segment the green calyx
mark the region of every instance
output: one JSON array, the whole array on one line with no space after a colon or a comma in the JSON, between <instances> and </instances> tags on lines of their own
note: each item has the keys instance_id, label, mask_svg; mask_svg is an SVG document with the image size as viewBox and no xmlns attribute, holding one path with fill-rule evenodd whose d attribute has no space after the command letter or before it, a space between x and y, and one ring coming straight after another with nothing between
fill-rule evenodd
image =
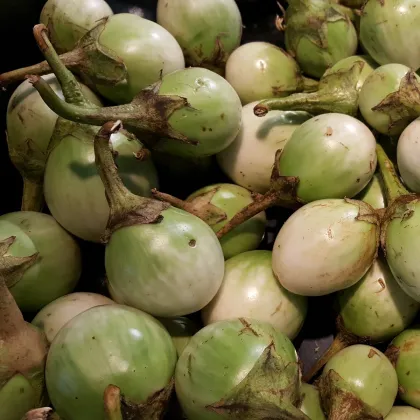
<instances>
[{"instance_id":1,"label":"green calyx","mask_svg":"<svg viewBox=\"0 0 420 420\"><path fill-rule=\"evenodd\" d=\"M163 389L150 396L145 403L138 404L134 404L126 399L117 386L109 385L104 392L104 407L106 420L129 420L136 419L161 420L167 409L168 403L174 388L174 379Z\"/></svg>"},{"instance_id":2,"label":"green calyx","mask_svg":"<svg viewBox=\"0 0 420 420\"><path fill-rule=\"evenodd\" d=\"M398 90L389 94L378 104L373 107L372 110L377 112L384 113L388 116L390 121L388 129L390 133L394 127L405 127L412 121L420 115L420 83L418 77L414 71L410 70L406 74L401 80Z\"/></svg>"},{"instance_id":3,"label":"green calyx","mask_svg":"<svg viewBox=\"0 0 420 420\"><path fill-rule=\"evenodd\" d=\"M336 22L342 20L349 21L348 15L344 14L339 5L323 0L310 1L304 0L289 0L289 6L287 10L287 23L286 32L289 46L292 53L296 53L297 47L302 37L308 38L313 43L319 47L325 49L328 47L327 24L330 22ZM309 26L309 16L311 17Z\"/></svg>"},{"instance_id":4,"label":"green calyx","mask_svg":"<svg viewBox=\"0 0 420 420\"><path fill-rule=\"evenodd\" d=\"M94 141L95 159L98 171L105 188L105 193L110 209L110 214L105 234L103 238L105 243L114 231L124 227L140 224L156 223L161 221L161 212L170 207L169 203L138 196L130 192L124 185L119 175L109 143L111 135L121 128L121 122L114 123L112 121L105 124L99 131L96 136Z\"/></svg>"},{"instance_id":5,"label":"green calyx","mask_svg":"<svg viewBox=\"0 0 420 420\"><path fill-rule=\"evenodd\" d=\"M60 59L66 67L78 73L86 84L93 87L97 83L113 85L127 81L127 70L125 65L119 57L111 50L103 46L98 42L99 38L107 23L108 18L104 18L99 22L97 26L83 36L78 43L74 50L60 55ZM22 80L29 74L41 76L55 70L47 58L47 61L28 67L8 72L0 75L0 86L6 86L11 83ZM46 31L46 27L41 24L35 26L34 30L41 27Z\"/></svg>"},{"instance_id":6,"label":"green calyx","mask_svg":"<svg viewBox=\"0 0 420 420\"><path fill-rule=\"evenodd\" d=\"M293 110L306 111L313 115L334 112L345 114L352 116L356 116L358 111L358 85L360 76L364 65L362 61L358 61L348 70L338 71L327 75L322 78L319 83L318 91L309 93L296 93L284 98L280 98L270 99L262 101L255 106L254 111L255 115L262 117L272 110Z\"/></svg>"},{"instance_id":7,"label":"green calyx","mask_svg":"<svg viewBox=\"0 0 420 420\"><path fill-rule=\"evenodd\" d=\"M253 420L259 418L286 420L310 420L307 416L296 407L299 403L300 397L300 372L298 363L286 363L276 352L273 342L263 352L248 375L227 395L221 400L208 406L207 409L232 420Z\"/></svg>"},{"instance_id":8,"label":"green calyx","mask_svg":"<svg viewBox=\"0 0 420 420\"><path fill-rule=\"evenodd\" d=\"M324 408L328 415L328 420L383 420L382 414L361 400L354 392L351 386L334 370L330 370L327 374L322 376L319 383L319 388Z\"/></svg>"}]
</instances>

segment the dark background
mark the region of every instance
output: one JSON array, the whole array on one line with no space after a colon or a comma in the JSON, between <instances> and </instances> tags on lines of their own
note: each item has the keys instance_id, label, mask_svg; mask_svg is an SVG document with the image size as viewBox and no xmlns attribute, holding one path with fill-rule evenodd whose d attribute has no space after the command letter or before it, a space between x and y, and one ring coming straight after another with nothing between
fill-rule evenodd
<instances>
[{"instance_id":1,"label":"dark background","mask_svg":"<svg viewBox=\"0 0 420 420\"><path fill-rule=\"evenodd\" d=\"M0 5L0 38L2 42L2 58L0 62L0 73L41 61L42 57L32 36L32 28L38 21L44 0L10 0ZM295 342L306 369L310 366L311 362L321 354L331 341L334 328L334 317L331 313L331 297L310 299L310 309L304 329ZM243 43L254 41L265 41L283 47L283 35L275 27L275 16L280 12L276 0L236 0L241 10L244 26ZM22 190L22 184L20 176L9 160L5 134L5 120L7 104L11 94L16 86L10 86L7 91L0 92L0 177L4 186L0 201L0 214L19 210ZM82 278L77 290L106 292L104 286L103 249L101 245L91 244L80 241L84 257ZM115 13L129 12L139 14L149 19L155 20L157 0L107 0ZM268 213L269 222L265 239L261 248L271 249L272 243L282 223L290 215L287 211L279 209L271 209ZM183 196L199 188L194 185L183 186L175 183L170 176L161 180L161 189L176 195ZM227 181L216 166L211 166L211 182ZM29 320L32 314L27 314Z\"/></svg>"}]
</instances>

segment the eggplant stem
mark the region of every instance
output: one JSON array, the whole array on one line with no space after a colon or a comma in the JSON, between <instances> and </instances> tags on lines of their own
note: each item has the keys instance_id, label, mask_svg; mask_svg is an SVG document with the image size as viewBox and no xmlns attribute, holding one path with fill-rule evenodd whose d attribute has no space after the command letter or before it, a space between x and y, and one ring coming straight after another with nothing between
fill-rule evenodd
<instances>
[{"instance_id":1,"label":"eggplant stem","mask_svg":"<svg viewBox=\"0 0 420 420\"><path fill-rule=\"evenodd\" d=\"M106 420L123 420L123 416L121 410L121 393L120 388L113 385L108 385L104 392L104 404L105 416Z\"/></svg>"},{"instance_id":2,"label":"eggplant stem","mask_svg":"<svg viewBox=\"0 0 420 420\"><path fill-rule=\"evenodd\" d=\"M85 99L79 84L74 76L63 63L51 43L48 37L48 31L45 25L39 24L34 26L33 33L38 46L55 74L61 86L65 98L68 103L80 105L88 105L93 106L89 101Z\"/></svg>"},{"instance_id":3,"label":"eggplant stem","mask_svg":"<svg viewBox=\"0 0 420 420\"><path fill-rule=\"evenodd\" d=\"M211 203L211 200L219 188L217 187L190 200L186 201L165 193L160 192L156 189L151 190L153 197L170 204L175 207L179 208L192 214L198 217L211 226L215 225L227 219L227 214L221 209Z\"/></svg>"},{"instance_id":4,"label":"eggplant stem","mask_svg":"<svg viewBox=\"0 0 420 420\"><path fill-rule=\"evenodd\" d=\"M41 212L44 206L43 181L41 180L35 180L24 178L23 183L23 190L21 207L21 211L30 211Z\"/></svg>"},{"instance_id":5,"label":"eggplant stem","mask_svg":"<svg viewBox=\"0 0 420 420\"><path fill-rule=\"evenodd\" d=\"M331 345L321 357L321 358L317 360L308 372L302 378L304 382L310 382L313 378L325 365L330 359L340 351L352 345L360 343L365 343L369 342L369 339L365 337L359 337L346 330L343 324L341 317L339 316L337 320L337 326L338 332Z\"/></svg>"},{"instance_id":6,"label":"eggplant stem","mask_svg":"<svg viewBox=\"0 0 420 420\"><path fill-rule=\"evenodd\" d=\"M387 155L385 151L381 145L377 143L376 148L377 158L379 166L379 170L382 178L384 182L386 198L388 203L390 203L399 197L405 195L409 195L410 193L403 185L398 176L396 169L394 165Z\"/></svg>"},{"instance_id":7,"label":"eggplant stem","mask_svg":"<svg viewBox=\"0 0 420 420\"><path fill-rule=\"evenodd\" d=\"M118 171L110 145L110 136L122 128L121 121L109 121L101 127L94 139L95 160L99 174L105 188L105 193L110 209L109 217L106 231L103 237L104 243L108 240L112 232L120 228L137 224L143 224L159 222L161 219L161 212L171 206L167 203L152 199L138 196L130 192L123 183L118 173Z\"/></svg>"}]
</instances>

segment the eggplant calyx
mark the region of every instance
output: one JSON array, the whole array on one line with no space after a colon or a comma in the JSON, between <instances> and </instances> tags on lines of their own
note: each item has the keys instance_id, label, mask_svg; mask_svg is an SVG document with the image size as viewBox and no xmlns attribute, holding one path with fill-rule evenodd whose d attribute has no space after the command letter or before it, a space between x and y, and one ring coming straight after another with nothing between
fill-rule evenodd
<instances>
[{"instance_id":1,"label":"eggplant calyx","mask_svg":"<svg viewBox=\"0 0 420 420\"><path fill-rule=\"evenodd\" d=\"M324 410L327 412L329 420L382 420L383 416L375 409L367 404L358 397L348 383L334 370L330 370L321 377L318 385Z\"/></svg>"},{"instance_id":2,"label":"eggplant calyx","mask_svg":"<svg viewBox=\"0 0 420 420\"><path fill-rule=\"evenodd\" d=\"M11 245L15 242L16 238L14 235L8 238L0 241L0 275L4 276L7 287L11 288L13 286L18 283L22 276L31 266L35 264L39 257L39 253L36 253L30 256L24 257L17 257L9 255L6 255Z\"/></svg>"},{"instance_id":3,"label":"eggplant calyx","mask_svg":"<svg viewBox=\"0 0 420 420\"><path fill-rule=\"evenodd\" d=\"M343 321L341 316L338 316L336 322L337 334L329 348L326 351L315 363L307 373L303 377L303 382L308 382L312 380L314 376L318 373L331 358L340 351L349 346L356 344L370 344L370 337L360 337L352 333L345 328Z\"/></svg>"},{"instance_id":4,"label":"eggplant calyx","mask_svg":"<svg viewBox=\"0 0 420 420\"><path fill-rule=\"evenodd\" d=\"M351 24L348 12L341 6L325 0L311 2L299 0L300 1L288 1L292 7L290 11L288 9L287 18L287 38L292 49L295 53L300 40L303 38L309 39L312 43L323 49L328 49L328 32L327 23L344 20Z\"/></svg>"},{"instance_id":5,"label":"eggplant calyx","mask_svg":"<svg viewBox=\"0 0 420 420\"><path fill-rule=\"evenodd\" d=\"M420 84L414 71L410 70L401 80L398 90L389 94L378 104L371 109L374 111L384 113L389 116L390 122L388 128L389 132L396 125L404 124L404 127L420 115Z\"/></svg>"},{"instance_id":6,"label":"eggplant calyx","mask_svg":"<svg viewBox=\"0 0 420 420\"><path fill-rule=\"evenodd\" d=\"M185 108L191 108L186 98L174 95L162 95L158 94L161 82L157 82L139 93L130 104L100 108L86 107L68 103L58 97L48 84L42 78L32 75L27 78L37 90L50 109L63 118L78 123L101 126L110 121L121 120L129 131L139 135L151 150L160 137L170 138L187 144L198 145L197 141L189 138L172 128L168 120L175 111Z\"/></svg>"},{"instance_id":7,"label":"eggplant calyx","mask_svg":"<svg viewBox=\"0 0 420 420\"><path fill-rule=\"evenodd\" d=\"M219 189L219 186L209 191L187 201L182 200L169 194L163 193L154 188L152 192L153 197L157 199L168 203L175 207L182 209L198 217L204 221L209 225L212 226L227 219L226 213L218 207L212 204L211 201L214 196Z\"/></svg>"},{"instance_id":8,"label":"eggplant calyx","mask_svg":"<svg viewBox=\"0 0 420 420\"><path fill-rule=\"evenodd\" d=\"M217 232L217 237L220 239L232 230L237 226L245 222L256 215L270 207L277 206L295 209L299 208L302 204L297 196L297 189L299 182L299 178L292 176L281 176L278 171L277 161L278 163L281 154L281 150L277 150L275 157L275 161L270 182L270 189L264 194L253 193L253 202L249 204L241 210Z\"/></svg>"},{"instance_id":9,"label":"eggplant calyx","mask_svg":"<svg viewBox=\"0 0 420 420\"><path fill-rule=\"evenodd\" d=\"M285 362L277 352L272 341L265 349L249 373L230 393L217 402L205 407L209 410L233 420L273 419L284 420L310 420L307 416L296 407L300 401L300 371L298 362Z\"/></svg>"},{"instance_id":10,"label":"eggplant calyx","mask_svg":"<svg viewBox=\"0 0 420 420\"><path fill-rule=\"evenodd\" d=\"M52 408L48 407L42 407L44 408L39 408L32 410L26 413L22 420L60 420L59 416L54 412Z\"/></svg>"},{"instance_id":11,"label":"eggplant calyx","mask_svg":"<svg viewBox=\"0 0 420 420\"><path fill-rule=\"evenodd\" d=\"M87 86L94 86L98 84L108 85L113 85L127 81L128 77L127 69L123 61L115 52L99 43L98 41L108 21L108 17L101 19L98 25L85 34L78 42L73 52L74 56L78 57L77 64L72 66L82 79Z\"/></svg>"},{"instance_id":12,"label":"eggplant calyx","mask_svg":"<svg viewBox=\"0 0 420 420\"><path fill-rule=\"evenodd\" d=\"M356 61L350 69L331 73L325 76L320 80L317 92L291 94L287 97L263 100L254 107L254 113L256 116L263 117L271 110L290 110L305 111L313 115L335 112L349 115L356 116L358 111L358 101L359 93L357 87L359 79L364 63L361 61Z\"/></svg>"},{"instance_id":13,"label":"eggplant calyx","mask_svg":"<svg viewBox=\"0 0 420 420\"><path fill-rule=\"evenodd\" d=\"M169 208L170 204L165 202L138 196L130 192L124 185L119 175L110 146L110 139L111 135L119 130L122 126L120 121L115 122L111 121L105 124L98 132L94 141L95 159L98 171L105 188L105 193L110 209L110 213L105 233L103 237L103 242L107 242L112 233L120 228L140 224L159 223L162 219L161 212Z\"/></svg>"},{"instance_id":14,"label":"eggplant calyx","mask_svg":"<svg viewBox=\"0 0 420 420\"><path fill-rule=\"evenodd\" d=\"M172 378L169 384L164 388L156 392L148 398L146 402L141 404L135 404L127 400L121 392L120 388L110 384L105 390L104 395L104 404L106 420L161 420L167 409L174 387L174 379Z\"/></svg>"},{"instance_id":15,"label":"eggplant calyx","mask_svg":"<svg viewBox=\"0 0 420 420\"><path fill-rule=\"evenodd\" d=\"M98 84L110 85L114 85L125 82L128 77L126 66L120 57L115 54L115 52L101 45L98 40L105 27L108 18L104 18L92 29L81 38L73 50L60 55L59 57L65 67L80 75L85 84L94 87ZM53 71L51 64L47 60L40 63L0 74L0 87L5 87L12 83L19 81L24 80L26 75L44 75ZM34 27L34 33L37 27L42 27L42 30L48 31L44 24L39 24ZM42 52L44 52L43 47L48 47L40 45Z\"/></svg>"}]
</instances>

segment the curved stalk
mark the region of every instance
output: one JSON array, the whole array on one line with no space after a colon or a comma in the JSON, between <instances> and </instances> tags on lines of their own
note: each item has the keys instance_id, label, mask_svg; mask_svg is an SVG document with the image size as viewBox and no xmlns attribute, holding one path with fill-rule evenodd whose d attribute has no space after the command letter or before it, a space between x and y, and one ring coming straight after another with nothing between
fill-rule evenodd
<instances>
[{"instance_id":1,"label":"curved stalk","mask_svg":"<svg viewBox=\"0 0 420 420\"><path fill-rule=\"evenodd\" d=\"M152 192L153 197L160 200L168 203L175 207L179 208L192 214L198 217L211 226L212 226L228 218L225 212L210 202L216 192L217 192L218 188L215 189L199 196L189 201L182 200L169 194L163 193L154 188Z\"/></svg>"},{"instance_id":2,"label":"curved stalk","mask_svg":"<svg viewBox=\"0 0 420 420\"><path fill-rule=\"evenodd\" d=\"M119 388L113 385L108 385L104 392L104 407L106 420L124 420L121 411L121 393Z\"/></svg>"},{"instance_id":3,"label":"curved stalk","mask_svg":"<svg viewBox=\"0 0 420 420\"><path fill-rule=\"evenodd\" d=\"M146 133L155 137L153 141L157 141L155 136L167 137L187 143L192 144L197 144L197 141L190 139L173 129L168 122L169 117L176 111L185 107L189 107L188 101L184 98L176 96L159 95L157 92L159 87L159 83L153 85L149 88L145 89L135 98L131 104L117 106L98 108L88 108L66 102L61 99L41 77L35 75L31 75L27 77L37 90L47 105L58 115L68 120L80 123L100 126L105 124L109 121L121 120L129 131L136 133L140 133L140 137L147 142L144 136Z\"/></svg>"},{"instance_id":4,"label":"curved stalk","mask_svg":"<svg viewBox=\"0 0 420 420\"><path fill-rule=\"evenodd\" d=\"M411 193L405 188L400 180L395 167L391 160L388 157L382 146L378 143L376 147L377 158L379 166L381 176L384 182L386 198L388 203L390 203L399 197L405 195L410 195Z\"/></svg>"},{"instance_id":5,"label":"curved stalk","mask_svg":"<svg viewBox=\"0 0 420 420\"><path fill-rule=\"evenodd\" d=\"M302 378L304 382L310 382L313 378L326 364L332 357L345 348L355 344L362 343L368 343L368 339L359 337L347 331L342 324L341 318L338 316L337 323L338 332L329 348L324 353L321 358L317 360L308 372Z\"/></svg>"},{"instance_id":6,"label":"curved stalk","mask_svg":"<svg viewBox=\"0 0 420 420\"><path fill-rule=\"evenodd\" d=\"M28 178L23 178L23 193L22 198L21 211L30 211L41 212L44 206L43 184L42 180L38 181L35 181Z\"/></svg>"},{"instance_id":7,"label":"curved stalk","mask_svg":"<svg viewBox=\"0 0 420 420\"><path fill-rule=\"evenodd\" d=\"M33 30L34 36L39 48L46 59L52 70L55 74L61 86L64 97L68 103L94 106L84 97L79 84L73 74L66 67L56 52L48 37L48 31L44 24L37 24Z\"/></svg>"},{"instance_id":8,"label":"curved stalk","mask_svg":"<svg viewBox=\"0 0 420 420\"><path fill-rule=\"evenodd\" d=\"M256 116L264 117L270 110L294 110L305 111L315 115L332 112L342 113L353 116L357 115L358 107L358 94L357 85L363 66L364 62L355 62L353 66L348 70L335 72L323 77L319 83L318 91L310 93L296 93L284 98L278 98L263 100L254 107L254 112Z\"/></svg>"},{"instance_id":9,"label":"curved stalk","mask_svg":"<svg viewBox=\"0 0 420 420\"><path fill-rule=\"evenodd\" d=\"M13 83L21 81L25 79L27 75L39 75L39 76L51 73L52 69L46 60L41 62L37 64L22 68L14 70L0 74L0 87L4 88ZM82 58L79 50L74 50L61 55L60 54L60 59L64 64L67 68L72 69L77 67L80 63Z\"/></svg>"},{"instance_id":10,"label":"curved stalk","mask_svg":"<svg viewBox=\"0 0 420 420\"><path fill-rule=\"evenodd\" d=\"M271 186L268 192L264 194L258 194L254 195L254 201L245 207L240 211L216 233L217 237L220 239L227 234L237 226L245 222L261 212L271 207L276 206L295 209L299 208L301 205L296 195L296 191L299 181L299 177L287 176L281 176L278 172L277 164L282 150L278 150L275 156L274 165L270 182Z\"/></svg>"},{"instance_id":11,"label":"curved stalk","mask_svg":"<svg viewBox=\"0 0 420 420\"><path fill-rule=\"evenodd\" d=\"M161 212L169 207L169 204L160 201L138 196L130 192L124 185L119 175L110 146L110 136L114 133L121 129L122 125L120 121L115 122L111 121L105 124L99 131L96 136L94 141L95 159L99 174L105 188L106 197L110 208L110 214L104 240L105 242L109 237L113 231L126 226L130 226L136 224L145 224L159 222L161 219Z\"/></svg>"}]
</instances>

